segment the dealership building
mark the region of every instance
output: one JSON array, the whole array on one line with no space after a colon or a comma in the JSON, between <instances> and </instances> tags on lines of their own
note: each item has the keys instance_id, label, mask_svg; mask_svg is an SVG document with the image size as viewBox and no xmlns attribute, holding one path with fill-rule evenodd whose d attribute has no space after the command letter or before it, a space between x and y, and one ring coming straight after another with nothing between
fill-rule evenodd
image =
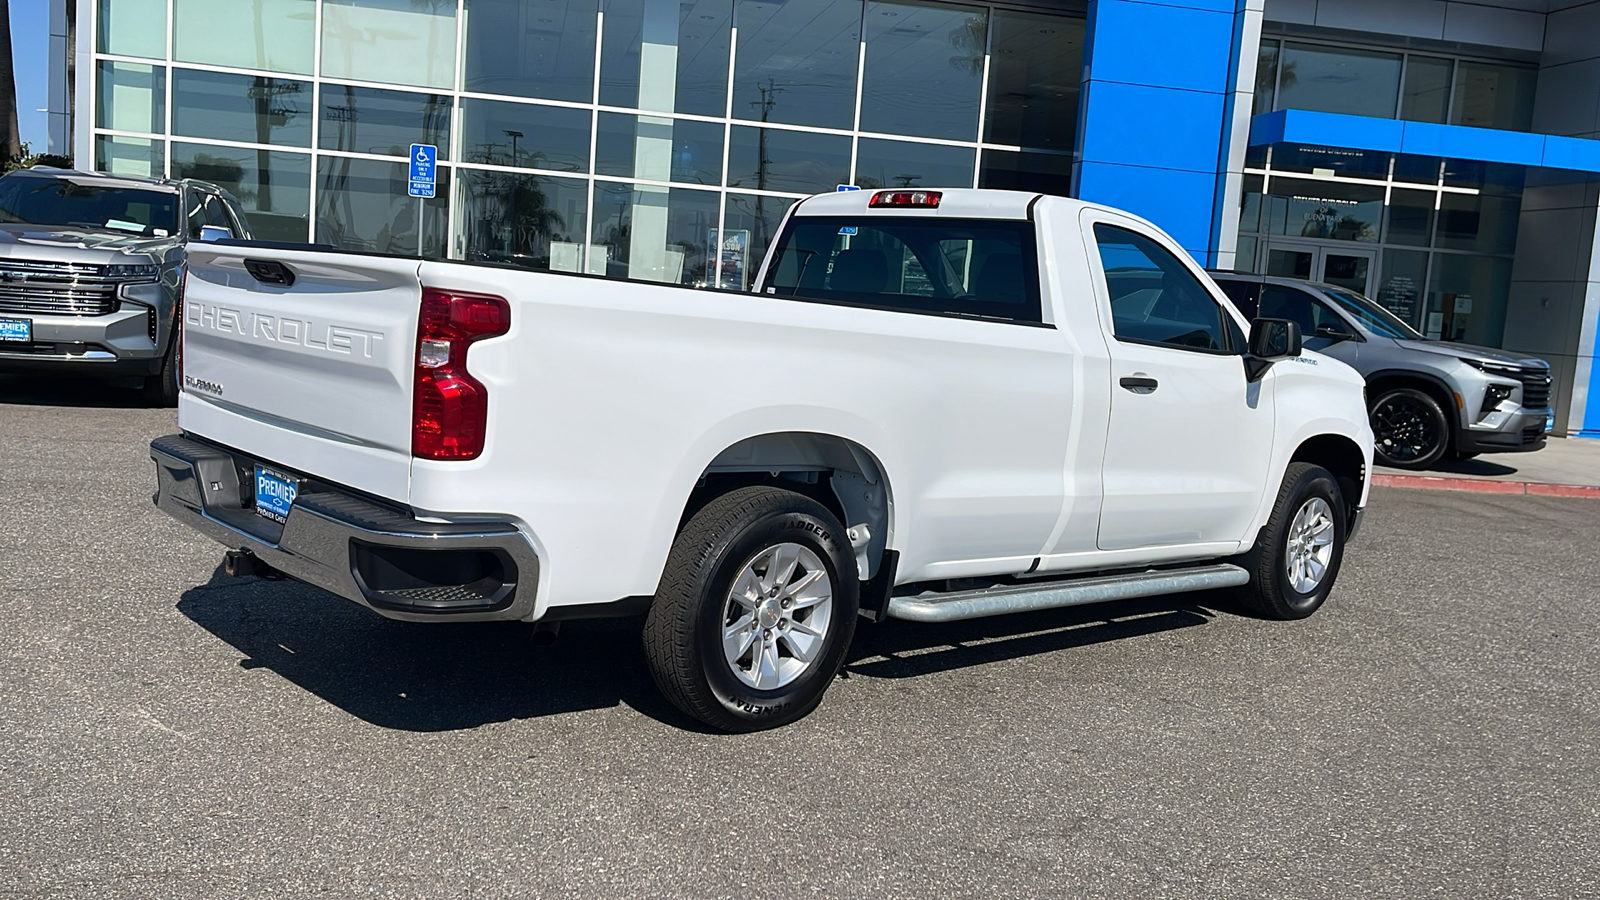
<instances>
[{"instance_id":1,"label":"dealership building","mask_svg":"<svg viewBox=\"0 0 1600 900\"><path fill-rule=\"evenodd\" d=\"M1205 265L1323 280L1363 290L1427 335L1540 355L1556 367L1556 432L1600 436L1600 244L1600 0L1116 0L962 3L915 0L53 0L51 149L106 172L197 177L224 185L244 203L258 238L326 243L363 251L485 261L715 288L745 288L786 208L797 198L842 186L996 187L1064 194L1125 208L1159 223ZM438 148L434 197L409 196L410 153L416 143Z\"/></svg>"}]
</instances>

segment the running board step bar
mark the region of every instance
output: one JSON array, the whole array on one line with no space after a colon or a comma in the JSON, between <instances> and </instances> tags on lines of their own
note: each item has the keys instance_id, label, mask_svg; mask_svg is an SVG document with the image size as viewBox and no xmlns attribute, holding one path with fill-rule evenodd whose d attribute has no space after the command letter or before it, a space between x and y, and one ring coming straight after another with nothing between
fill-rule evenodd
<instances>
[{"instance_id":1,"label":"running board step bar","mask_svg":"<svg viewBox=\"0 0 1600 900\"><path fill-rule=\"evenodd\" d=\"M999 615L1246 585L1250 576L1245 569L1229 564L1214 564L1195 568L1152 571L940 594L932 593L890 598L886 614L889 618L928 623L947 622Z\"/></svg>"}]
</instances>

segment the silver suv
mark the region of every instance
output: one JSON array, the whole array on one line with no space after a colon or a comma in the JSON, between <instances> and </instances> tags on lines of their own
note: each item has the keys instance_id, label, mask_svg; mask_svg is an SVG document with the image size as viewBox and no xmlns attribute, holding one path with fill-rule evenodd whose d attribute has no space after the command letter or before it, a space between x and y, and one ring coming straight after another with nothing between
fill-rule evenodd
<instances>
[{"instance_id":1,"label":"silver suv","mask_svg":"<svg viewBox=\"0 0 1600 900\"><path fill-rule=\"evenodd\" d=\"M1524 452L1542 449L1553 416L1550 408L1551 378L1548 362L1487 348L1428 339L1378 304L1347 288L1286 278L1216 271L1211 275L1245 316L1288 319L1300 323L1306 347L1348 363L1365 377L1378 464L1405 469L1423 469L1448 456L1459 459L1490 452Z\"/></svg>"},{"instance_id":2,"label":"silver suv","mask_svg":"<svg viewBox=\"0 0 1600 900\"><path fill-rule=\"evenodd\" d=\"M141 179L37 167L0 176L0 372L49 371L142 377L146 400L157 405L175 405L178 393L177 370L173 340L187 241L251 236L237 201L217 186L197 181Z\"/></svg>"}]
</instances>

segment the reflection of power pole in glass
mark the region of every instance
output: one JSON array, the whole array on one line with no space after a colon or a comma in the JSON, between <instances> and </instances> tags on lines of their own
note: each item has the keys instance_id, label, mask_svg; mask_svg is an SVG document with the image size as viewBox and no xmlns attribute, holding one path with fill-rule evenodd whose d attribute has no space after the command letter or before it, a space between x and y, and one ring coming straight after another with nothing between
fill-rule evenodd
<instances>
[{"instance_id":1,"label":"reflection of power pole in glass","mask_svg":"<svg viewBox=\"0 0 1600 900\"><path fill-rule=\"evenodd\" d=\"M908 188L912 187L914 182L920 179L923 176L908 174L894 176L895 180L900 181L899 187L904 188Z\"/></svg>"},{"instance_id":2,"label":"reflection of power pole in glass","mask_svg":"<svg viewBox=\"0 0 1600 900\"><path fill-rule=\"evenodd\" d=\"M757 189L763 191L767 189L768 169L771 162L768 156L768 129L759 128L758 147ZM785 89L775 88L773 79L769 78L767 86L757 86L762 98L758 101L752 101L751 105L760 109L760 122L768 123L771 110L776 104L776 97ZM754 247L765 249L767 240L765 229L765 196L759 193L756 198L756 220L754 230ZM721 248L717 252L720 259Z\"/></svg>"},{"instance_id":3,"label":"reflection of power pole in glass","mask_svg":"<svg viewBox=\"0 0 1600 900\"><path fill-rule=\"evenodd\" d=\"M511 138L511 155L512 161L511 165L514 167L519 167L519 160L518 141L525 136L522 132L514 130L503 130L502 133Z\"/></svg>"},{"instance_id":4,"label":"reflection of power pole in glass","mask_svg":"<svg viewBox=\"0 0 1600 900\"><path fill-rule=\"evenodd\" d=\"M246 96L254 102L256 138L258 144L271 145L271 128L284 126L301 111L290 102L278 100L284 95L300 93L301 86L298 82L282 81L269 77L255 76ZM270 150L257 149L257 186L256 207L261 212L272 212Z\"/></svg>"}]
</instances>

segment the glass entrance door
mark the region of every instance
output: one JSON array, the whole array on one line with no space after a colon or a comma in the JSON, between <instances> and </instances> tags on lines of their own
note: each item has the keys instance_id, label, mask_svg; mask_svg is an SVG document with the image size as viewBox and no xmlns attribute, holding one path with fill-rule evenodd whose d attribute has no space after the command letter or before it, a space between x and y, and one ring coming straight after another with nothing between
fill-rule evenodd
<instances>
[{"instance_id":1,"label":"glass entrance door","mask_svg":"<svg viewBox=\"0 0 1600 900\"><path fill-rule=\"evenodd\" d=\"M1364 295L1370 295L1370 288L1376 271L1375 250L1342 246L1327 246L1273 241L1267 248L1265 274L1331 284L1348 288Z\"/></svg>"}]
</instances>

